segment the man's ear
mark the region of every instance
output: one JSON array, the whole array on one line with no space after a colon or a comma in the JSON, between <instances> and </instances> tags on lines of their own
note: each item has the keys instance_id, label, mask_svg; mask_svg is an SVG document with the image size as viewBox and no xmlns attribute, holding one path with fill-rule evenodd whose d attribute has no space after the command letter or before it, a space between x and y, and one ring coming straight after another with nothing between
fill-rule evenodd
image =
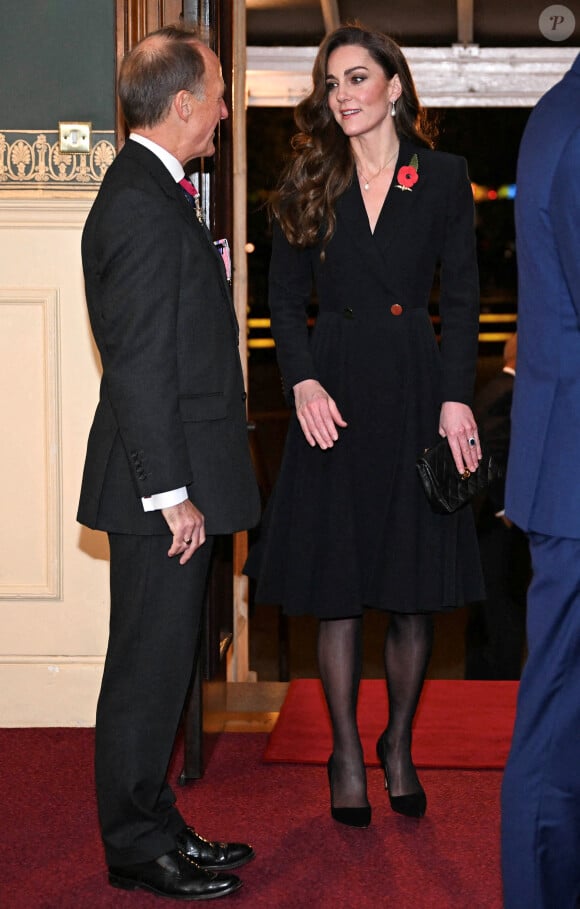
<instances>
[{"instance_id":1,"label":"man's ear","mask_svg":"<svg viewBox=\"0 0 580 909\"><path fill-rule=\"evenodd\" d=\"M177 92L173 100L173 106L178 116L182 120L187 121L191 115L193 109L191 92L186 90L182 90Z\"/></svg>"}]
</instances>

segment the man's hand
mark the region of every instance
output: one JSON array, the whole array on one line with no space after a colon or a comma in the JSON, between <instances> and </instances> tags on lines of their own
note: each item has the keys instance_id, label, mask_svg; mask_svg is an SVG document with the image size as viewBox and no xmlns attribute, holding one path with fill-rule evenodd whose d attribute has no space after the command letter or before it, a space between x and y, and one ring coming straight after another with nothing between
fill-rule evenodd
<instances>
[{"instance_id":1,"label":"man's hand","mask_svg":"<svg viewBox=\"0 0 580 909\"><path fill-rule=\"evenodd\" d=\"M202 546L206 539L205 530L205 517L188 498L180 504L160 509L173 535L173 541L167 555L171 557L181 554L179 561L181 565L186 564L197 549Z\"/></svg>"}]
</instances>

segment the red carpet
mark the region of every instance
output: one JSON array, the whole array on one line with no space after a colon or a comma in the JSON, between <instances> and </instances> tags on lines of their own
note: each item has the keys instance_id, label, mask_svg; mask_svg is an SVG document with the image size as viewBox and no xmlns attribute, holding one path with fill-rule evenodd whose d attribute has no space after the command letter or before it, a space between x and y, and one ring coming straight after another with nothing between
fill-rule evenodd
<instances>
[{"instance_id":1,"label":"red carpet","mask_svg":"<svg viewBox=\"0 0 580 909\"><path fill-rule=\"evenodd\" d=\"M501 909L499 866L499 788L502 774L495 772L424 770L421 776L429 798L428 815L418 822L389 811L379 770L369 771L369 797L373 806L373 826L359 831L336 824L330 819L325 769L319 767L262 763L266 735L229 733L213 738L214 748L204 780L177 790L180 810L203 834L251 841L256 849L256 860L240 870L244 885L240 891L211 905L234 909L378 909ZM97 824L92 768L93 730L82 729L0 729L0 801L2 805L0 905L5 909L163 909L172 903L141 891L127 892L112 889L107 882ZM171 776L174 781L182 763L177 760Z\"/></svg>"},{"instance_id":2,"label":"red carpet","mask_svg":"<svg viewBox=\"0 0 580 909\"><path fill-rule=\"evenodd\" d=\"M416 766L431 768L482 769L501 769L505 764L511 739L518 683L510 682L432 680L426 682L414 726L413 753ZM265 756L267 762L280 762L325 764L331 751L331 735L330 724L320 682L313 679L299 679L291 683L277 723L270 736ZM362 680L358 708L358 720L367 766L378 766L374 744L385 725L388 713L385 684L383 680Z\"/></svg>"}]
</instances>

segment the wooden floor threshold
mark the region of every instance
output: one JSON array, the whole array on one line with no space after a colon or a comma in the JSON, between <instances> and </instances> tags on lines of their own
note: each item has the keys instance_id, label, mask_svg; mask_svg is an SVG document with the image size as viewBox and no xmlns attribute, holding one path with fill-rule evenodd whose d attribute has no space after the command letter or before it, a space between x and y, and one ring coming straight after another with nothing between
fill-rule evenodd
<instances>
[{"instance_id":1,"label":"wooden floor threshold","mask_svg":"<svg viewBox=\"0 0 580 909\"><path fill-rule=\"evenodd\" d=\"M203 727L205 732L270 732L276 722L288 688L288 683L276 682L235 682L214 681L204 683L203 698Z\"/></svg>"}]
</instances>

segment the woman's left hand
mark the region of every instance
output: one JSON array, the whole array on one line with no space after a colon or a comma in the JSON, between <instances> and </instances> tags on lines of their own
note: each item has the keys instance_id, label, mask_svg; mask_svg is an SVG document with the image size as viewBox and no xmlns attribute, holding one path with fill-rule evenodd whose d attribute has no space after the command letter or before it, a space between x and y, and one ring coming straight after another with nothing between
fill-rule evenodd
<instances>
[{"instance_id":1,"label":"woman's left hand","mask_svg":"<svg viewBox=\"0 0 580 909\"><path fill-rule=\"evenodd\" d=\"M477 425L470 407L460 402L449 401L442 403L439 425L439 434L447 439L453 455L455 463L459 473L463 473L466 468L471 471L475 471L479 465L482 454Z\"/></svg>"}]
</instances>

